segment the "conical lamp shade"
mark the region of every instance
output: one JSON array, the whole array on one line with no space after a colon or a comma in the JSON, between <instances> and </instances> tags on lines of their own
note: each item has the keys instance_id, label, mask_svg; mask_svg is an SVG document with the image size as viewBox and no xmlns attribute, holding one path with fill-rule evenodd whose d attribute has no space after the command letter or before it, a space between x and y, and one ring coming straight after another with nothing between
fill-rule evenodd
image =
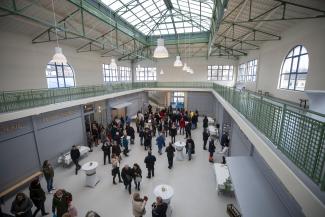
<instances>
[{"instance_id":1,"label":"conical lamp shade","mask_svg":"<svg viewBox=\"0 0 325 217\"><path fill-rule=\"evenodd\" d=\"M174 63L174 67L182 67L183 65L181 59L180 61L180 56L176 56L176 59Z\"/></svg>"},{"instance_id":2,"label":"conical lamp shade","mask_svg":"<svg viewBox=\"0 0 325 217\"><path fill-rule=\"evenodd\" d=\"M183 71L187 71L187 67L188 68L186 63L184 63L184 65L182 69Z\"/></svg>"},{"instance_id":3,"label":"conical lamp shade","mask_svg":"<svg viewBox=\"0 0 325 217\"><path fill-rule=\"evenodd\" d=\"M161 69L160 74L161 75L165 74L164 73L163 69Z\"/></svg>"},{"instance_id":4,"label":"conical lamp shade","mask_svg":"<svg viewBox=\"0 0 325 217\"><path fill-rule=\"evenodd\" d=\"M117 69L117 65L114 58L111 59L110 68L113 69Z\"/></svg>"},{"instance_id":5,"label":"conical lamp shade","mask_svg":"<svg viewBox=\"0 0 325 217\"><path fill-rule=\"evenodd\" d=\"M59 65L64 64L62 65L67 65L67 60L65 56L64 56L62 52L62 48L58 47L55 47L55 53L52 59L52 61Z\"/></svg>"},{"instance_id":6,"label":"conical lamp shade","mask_svg":"<svg viewBox=\"0 0 325 217\"><path fill-rule=\"evenodd\" d=\"M160 38L158 39L157 40L157 47L155 49L153 57L156 58L168 58L169 55L167 50L165 46L164 45L164 39Z\"/></svg>"}]
</instances>

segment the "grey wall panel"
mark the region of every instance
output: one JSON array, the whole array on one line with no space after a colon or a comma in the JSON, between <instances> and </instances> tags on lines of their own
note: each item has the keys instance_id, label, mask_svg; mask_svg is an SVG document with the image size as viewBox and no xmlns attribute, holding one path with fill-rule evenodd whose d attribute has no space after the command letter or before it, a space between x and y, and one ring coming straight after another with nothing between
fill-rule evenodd
<instances>
[{"instance_id":1,"label":"grey wall panel","mask_svg":"<svg viewBox=\"0 0 325 217\"><path fill-rule=\"evenodd\" d=\"M19 180L24 178L39 170L40 166L38 159L34 137L33 133L29 133L1 142L0 143L0 192L13 184Z\"/></svg>"},{"instance_id":2,"label":"grey wall panel","mask_svg":"<svg viewBox=\"0 0 325 217\"><path fill-rule=\"evenodd\" d=\"M248 139L240 129L237 124L233 121L232 123L233 129L232 127L232 132L230 144L231 156L249 156L250 154L251 147L252 145Z\"/></svg>"},{"instance_id":3,"label":"grey wall panel","mask_svg":"<svg viewBox=\"0 0 325 217\"><path fill-rule=\"evenodd\" d=\"M189 110L193 111L198 110L200 115L205 115L213 117L215 117L215 97L209 92L188 92L187 97L188 107L187 105L188 110Z\"/></svg>"},{"instance_id":4,"label":"grey wall panel","mask_svg":"<svg viewBox=\"0 0 325 217\"><path fill-rule=\"evenodd\" d=\"M29 133L32 131L33 131L33 127L32 122L30 117L25 117L27 118L23 118L11 121L0 123L0 141L8 140L8 139Z\"/></svg>"},{"instance_id":5,"label":"grey wall panel","mask_svg":"<svg viewBox=\"0 0 325 217\"><path fill-rule=\"evenodd\" d=\"M38 148L41 161L48 160L52 160L50 161L56 160L59 155L66 152L70 150L72 145L76 144L87 145L83 143L83 138L84 134L82 124L83 118L79 117L74 119L55 125L42 129L37 132L38 138Z\"/></svg>"}]
</instances>

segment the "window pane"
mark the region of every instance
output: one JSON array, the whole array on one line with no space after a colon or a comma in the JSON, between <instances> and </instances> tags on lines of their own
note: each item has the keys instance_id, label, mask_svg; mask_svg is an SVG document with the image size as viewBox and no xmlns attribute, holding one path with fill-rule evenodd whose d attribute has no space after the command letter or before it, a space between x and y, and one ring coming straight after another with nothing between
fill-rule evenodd
<instances>
[{"instance_id":1,"label":"window pane","mask_svg":"<svg viewBox=\"0 0 325 217\"><path fill-rule=\"evenodd\" d=\"M75 86L74 81L74 79L72 78L65 78L66 86L67 87L71 87Z\"/></svg>"},{"instance_id":2,"label":"window pane","mask_svg":"<svg viewBox=\"0 0 325 217\"><path fill-rule=\"evenodd\" d=\"M301 46L297 46L294 50L294 56L301 54L300 53Z\"/></svg>"},{"instance_id":3,"label":"window pane","mask_svg":"<svg viewBox=\"0 0 325 217\"><path fill-rule=\"evenodd\" d=\"M297 77L296 86L296 90L303 91L305 87L306 80L307 74L298 74Z\"/></svg>"},{"instance_id":4,"label":"window pane","mask_svg":"<svg viewBox=\"0 0 325 217\"><path fill-rule=\"evenodd\" d=\"M57 88L58 87L57 78L47 78L47 82L48 88Z\"/></svg>"},{"instance_id":5,"label":"window pane","mask_svg":"<svg viewBox=\"0 0 325 217\"><path fill-rule=\"evenodd\" d=\"M308 55L302 55L300 58L298 72L307 72L308 70L309 63L309 59Z\"/></svg>"},{"instance_id":6,"label":"window pane","mask_svg":"<svg viewBox=\"0 0 325 217\"><path fill-rule=\"evenodd\" d=\"M64 73L65 77L73 77L73 72L71 68L69 67L64 67Z\"/></svg>"},{"instance_id":7,"label":"window pane","mask_svg":"<svg viewBox=\"0 0 325 217\"><path fill-rule=\"evenodd\" d=\"M290 58L288 59L286 59L282 70L282 73L290 73L291 63L292 59Z\"/></svg>"},{"instance_id":8,"label":"window pane","mask_svg":"<svg viewBox=\"0 0 325 217\"><path fill-rule=\"evenodd\" d=\"M65 87L64 78L60 77L62 78L58 78L58 86L61 87Z\"/></svg>"},{"instance_id":9,"label":"window pane","mask_svg":"<svg viewBox=\"0 0 325 217\"><path fill-rule=\"evenodd\" d=\"M290 90L294 90L295 88L294 89L295 86L296 74L292 74L290 75L289 88Z\"/></svg>"},{"instance_id":10,"label":"window pane","mask_svg":"<svg viewBox=\"0 0 325 217\"><path fill-rule=\"evenodd\" d=\"M307 53L307 49L306 51L305 47L302 46L301 53L302 54L306 54Z\"/></svg>"},{"instance_id":11,"label":"window pane","mask_svg":"<svg viewBox=\"0 0 325 217\"><path fill-rule=\"evenodd\" d=\"M281 78L280 84L281 84L280 88L288 89L286 88L288 88L289 76L290 75L282 75Z\"/></svg>"},{"instance_id":12,"label":"window pane","mask_svg":"<svg viewBox=\"0 0 325 217\"><path fill-rule=\"evenodd\" d=\"M63 74L62 65L57 65L57 75L59 76L63 76Z\"/></svg>"},{"instance_id":13,"label":"window pane","mask_svg":"<svg viewBox=\"0 0 325 217\"><path fill-rule=\"evenodd\" d=\"M293 58L293 60L291 72L296 72L297 71L298 59L300 57L297 57Z\"/></svg>"}]
</instances>

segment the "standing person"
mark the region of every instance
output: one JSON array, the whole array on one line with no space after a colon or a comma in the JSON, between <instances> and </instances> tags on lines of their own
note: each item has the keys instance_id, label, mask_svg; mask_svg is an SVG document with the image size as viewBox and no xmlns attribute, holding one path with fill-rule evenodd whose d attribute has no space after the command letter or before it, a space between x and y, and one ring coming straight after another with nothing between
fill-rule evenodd
<instances>
[{"instance_id":1,"label":"standing person","mask_svg":"<svg viewBox=\"0 0 325 217\"><path fill-rule=\"evenodd\" d=\"M121 176L123 180L125 187L125 189L128 189L130 195L131 193L131 187L133 174L132 170L128 165L127 163L123 168L121 172Z\"/></svg>"},{"instance_id":2,"label":"standing person","mask_svg":"<svg viewBox=\"0 0 325 217\"><path fill-rule=\"evenodd\" d=\"M29 187L30 194L30 198L34 204L37 209L34 211L33 216L34 217L35 217L37 213L41 210L42 217L43 216L50 214L46 212L44 204L46 199L45 193L40 184L39 179L40 178L35 178L31 183Z\"/></svg>"},{"instance_id":3,"label":"standing person","mask_svg":"<svg viewBox=\"0 0 325 217\"><path fill-rule=\"evenodd\" d=\"M144 142L145 150L150 149L148 150L152 150L152 136L150 131L149 128L147 128L145 129L144 138Z\"/></svg>"},{"instance_id":4,"label":"standing person","mask_svg":"<svg viewBox=\"0 0 325 217\"><path fill-rule=\"evenodd\" d=\"M31 209L33 206L32 202L24 193L20 192L21 193L17 193L17 194L14 201L12 203L10 212L16 216L14 217L32 217L32 213Z\"/></svg>"},{"instance_id":5,"label":"standing person","mask_svg":"<svg viewBox=\"0 0 325 217\"><path fill-rule=\"evenodd\" d=\"M208 139L210 135L208 131L206 130L208 129L204 129L203 134L203 149L206 150L208 149L206 147Z\"/></svg>"},{"instance_id":6,"label":"standing person","mask_svg":"<svg viewBox=\"0 0 325 217\"><path fill-rule=\"evenodd\" d=\"M230 145L226 144L225 145L219 153L220 154L222 155L222 164L226 164L226 158L224 157L228 156L229 146Z\"/></svg>"},{"instance_id":7,"label":"standing person","mask_svg":"<svg viewBox=\"0 0 325 217\"><path fill-rule=\"evenodd\" d=\"M128 148L128 143L129 143L127 138L127 134L124 134L123 138L122 139L122 144L124 149L123 150L123 154L126 156L128 156L129 149Z\"/></svg>"},{"instance_id":8,"label":"standing person","mask_svg":"<svg viewBox=\"0 0 325 217\"><path fill-rule=\"evenodd\" d=\"M103 144L101 148L103 152L104 156L104 165L106 165L106 158L108 158L108 163L111 164L111 160L110 158L111 152L111 148L112 146L109 141L107 137L106 138L103 142Z\"/></svg>"},{"instance_id":9,"label":"standing person","mask_svg":"<svg viewBox=\"0 0 325 217\"><path fill-rule=\"evenodd\" d=\"M67 214L70 201L72 201L72 197L71 193L68 192L63 189L59 189L54 195L53 197L52 206L52 213L58 217L62 217L65 212Z\"/></svg>"},{"instance_id":10,"label":"standing person","mask_svg":"<svg viewBox=\"0 0 325 217\"><path fill-rule=\"evenodd\" d=\"M114 154L112 154L112 172L113 180L113 184L118 184L115 181L116 175L118 175L119 183L122 183L120 171L119 167L120 165L118 156L117 156Z\"/></svg>"},{"instance_id":11,"label":"standing person","mask_svg":"<svg viewBox=\"0 0 325 217\"><path fill-rule=\"evenodd\" d=\"M80 152L78 148L77 149L76 145L73 145L71 150L70 152L71 158L73 162L76 166L75 172L76 176L78 174L78 170L82 169L81 168L81 166L79 164Z\"/></svg>"},{"instance_id":12,"label":"standing person","mask_svg":"<svg viewBox=\"0 0 325 217\"><path fill-rule=\"evenodd\" d=\"M162 133L160 133L160 134L156 139L156 143L158 147L158 152L161 156L162 152L162 150L161 152L163 146L165 146L165 139Z\"/></svg>"},{"instance_id":13,"label":"standing person","mask_svg":"<svg viewBox=\"0 0 325 217\"><path fill-rule=\"evenodd\" d=\"M177 134L177 130L175 122L173 122L170 130L171 139L172 143L175 143L175 139Z\"/></svg>"},{"instance_id":14,"label":"standing person","mask_svg":"<svg viewBox=\"0 0 325 217\"><path fill-rule=\"evenodd\" d=\"M56 190L55 189L53 186L54 171L52 166L51 165L48 160L45 160L43 164L42 169L47 185L47 189L48 193L52 193L52 190Z\"/></svg>"},{"instance_id":15,"label":"standing person","mask_svg":"<svg viewBox=\"0 0 325 217\"><path fill-rule=\"evenodd\" d=\"M152 217L166 217L167 207L168 209L168 204L164 202L163 202L162 198L158 196L156 199L156 203L155 201L152 205Z\"/></svg>"},{"instance_id":16,"label":"standing person","mask_svg":"<svg viewBox=\"0 0 325 217\"><path fill-rule=\"evenodd\" d=\"M136 193L133 194L132 206L133 214L134 217L141 217L145 215L146 213L145 207L148 199L148 197L144 196L144 199L140 198L140 194L136 192Z\"/></svg>"},{"instance_id":17,"label":"standing person","mask_svg":"<svg viewBox=\"0 0 325 217\"><path fill-rule=\"evenodd\" d=\"M183 117L182 116L179 122L180 130L180 136L181 134L184 135L185 129L185 121Z\"/></svg>"},{"instance_id":18,"label":"standing person","mask_svg":"<svg viewBox=\"0 0 325 217\"><path fill-rule=\"evenodd\" d=\"M209 162L213 163L214 162L213 158L213 154L214 154L216 148L214 144L214 139L211 139L209 143L209 149L208 147L209 155Z\"/></svg>"},{"instance_id":19,"label":"standing person","mask_svg":"<svg viewBox=\"0 0 325 217\"><path fill-rule=\"evenodd\" d=\"M165 152L167 153L168 163L168 167L170 170L173 166L173 160L175 149L172 145L172 144L170 141L168 148L167 146Z\"/></svg>"},{"instance_id":20,"label":"standing person","mask_svg":"<svg viewBox=\"0 0 325 217\"><path fill-rule=\"evenodd\" d=\"M144 162L146 165L147 170L148 168L148 173L147 178L151 178L151 176L154 177L154 163L155 165L156 157L153 155L152 155L151 151L148 151L148 155L145 158Z\"/></svg>"},{"instance_id":21,"label":"standing person","mask_svg":"<svg viewBox=\"0 0 325 217\"><path fill-rule=\"evenodd\" d=\"M133 127L129 125L127 125L126 131L128 136L130 136L130 144L133 145L134 143L135 136L135 132Z\"/></svg>"},{"instance_id":22,"label":"standing person","mask_svg":"<svg viewBox=\"0 0 325 217\"><path fill-rule=\"evenodd\" d=\"M188 160L190 161L192 157L192 154L196 153L195 152L195 146L194 142L191 138L190 136L186 141L186 147L185 145L186 151L186 152L188 155Z\"/></svg>"},{"instance_id":23,"label":"standing person","mask_svg":"<svg viewBox=\"0 0 325 217\"><path fill-rule=\"evenodd\" d=\"M229 139L228 132L224 132L221 138L221 142L220 143L223 149L226 145L229 146L229 142L230 140Z\"/></svg>"},{"instance_id":24,"label":"standing person","mask_svg":"<svg viewBox=\"0 0 325 217\"><path fill-rule=\"evenodd\" d=\"M163 124L163 129L165 133L166 138L167 138L169 130L169 127L168 120L166 117Z\"/></svg>"},{"instance_id":25,"label":"standing person","mask_svg":"<svg viewBox=\"0 0 325 217\"><path fill-rule=\"evenodd\" d=\"M191 137L191 130L192 126L190 121L188 121L187 123L186 121L185 130L186 134L186 138L184 139L186 139L190 137Z\"/></svg>"},{"instance_id":26,"label":"standing person","mask_svg":"<svg viewBox=\"0 0 325 217\"><path fill-rule=\"evenodd\" d=\"M90 150L89 152L92 152L93 151L92 146L93 148L93 140L90 132L88 130L87 135L87 144Z\"/></svg>"},{"instance_id":27,"label":"standing person","mask_svg":"<svg viewBox=\"0 0 325 217\"><path fill-rule=\"evenodd\" d=\"M113 157L113 153L118 159L121 159L120 153L121 155L121 150L120 146L116 144L116 141L112 146L112 155Z\"/></svg>"},{"instance_id":28,"label":"standing person","mask_svg":"<svg viewBox=\"0 0 325 217\"><path fill-rule=\"evenodd\" d=\"M144 138L144 132L143 127L140 126L139 129L140 144L141 146L145 144L143 144Z\"/></svg>"},{"instance_id":29,"label":"standing person","mask_svg":"<svg viewBox=\"0 0 325 217\"><path fill-rule=\"evenodd\" d=\"M132 170L133 170L133 175L135 186L136 189L139 190L140 190L140 185L142 178L142 171L140 167L137 163L134 163Z\"/></svg>"},{"instance_id":30,"label":"standing person","mask_svg":"<svg viewBox=\"0 0 325 217\"><path fill-rule=\"evenodd\" d=\"M206 115L203 120L203 128L207 128L208 126L208 119Z\"/></svg>"}]
</instances>

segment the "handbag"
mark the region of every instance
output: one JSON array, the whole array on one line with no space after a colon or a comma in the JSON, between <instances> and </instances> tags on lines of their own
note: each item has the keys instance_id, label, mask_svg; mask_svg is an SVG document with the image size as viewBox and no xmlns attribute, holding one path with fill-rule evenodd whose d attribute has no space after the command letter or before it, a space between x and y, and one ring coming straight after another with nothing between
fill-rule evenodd
<instances>
[{"instance_id":1,"label":"handbag","mask_svg":"<svg viewBox=\"0 0 325 217\"><path fill-rule=\"evenodd\" d=\"M138 175L135 179L136 182L141 182L142 180L143 179L139 176Z\"/></svg>"}]
</instances>

